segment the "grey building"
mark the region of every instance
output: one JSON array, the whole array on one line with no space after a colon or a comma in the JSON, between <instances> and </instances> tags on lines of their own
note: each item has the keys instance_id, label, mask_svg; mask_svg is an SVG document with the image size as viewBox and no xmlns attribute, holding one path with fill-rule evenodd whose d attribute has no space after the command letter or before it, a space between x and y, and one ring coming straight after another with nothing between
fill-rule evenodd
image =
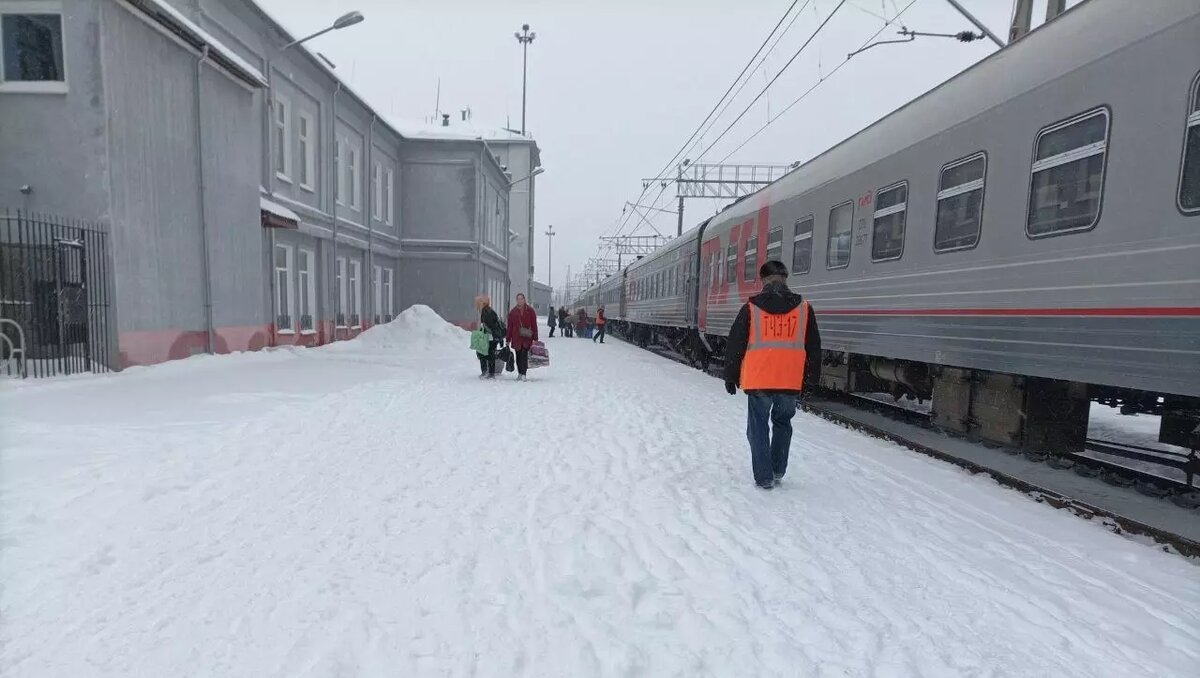
<instances>
[{"instance_id":1,"label":"grey building","mask_svg":"<svg viewBox=\"0 0 1200 678\"><path fill-rule=\"evenodd\" d=\"M530 283L529 303L533 305L539 316L546 315L552 302L553 291L551 287L539 282L534 281Z\"/></svg>"},{"instance_id":2,"label":"grey building","mask_svg":"<svg viewBox=\"0 0 1200 678\"><path fill-rule=\"evenodd\" d=\"M109 231L111 367L151 363L204 351L221 352L284 344L313 345L350 337L416 303L427 303L453 323L471 324L473 296L481 291L508 298L510 179L484 140L406 139L303 45L284 50L293 37L251 0L0 0L0 16L9 63L0 65L0 205L96 221Z\"/></svg>"},{"instance_id":3,"label":"grey building","mask_svg":"<svg viewBox=\"0 0 1200 678\"><path fill-rule=\"evenodd\" d=\"M500 162L514 178L509 213L512 241L510 245L508 273L511 283L510 295L514 297L518 292L532 297L535 262L535 244L537 240L535 229L535 190L537 177L532 173L541 166L540 149L531 136L524 136L508 130L495 130L483 137Z\"/></svg>"}]
</instances>

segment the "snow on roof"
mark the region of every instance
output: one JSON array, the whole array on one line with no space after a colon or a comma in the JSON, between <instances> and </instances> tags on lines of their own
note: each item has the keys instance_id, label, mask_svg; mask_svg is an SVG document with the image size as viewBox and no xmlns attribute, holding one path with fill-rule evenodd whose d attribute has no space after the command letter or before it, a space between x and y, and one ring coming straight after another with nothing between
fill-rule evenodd
<instances>
[{"instance_id":1,"label":"snow on roof","mask_svg":"<svg viewBox=\"0 0 1200 678\"><path fill-rule=\"evenodd\" d=\"M146 9L150 9L160 14L160 18L166 18L180 29L189 34L196 39L209 46L210 50L216 52L222 60L226 61L243 75L263 86L269 85L262 73L230 48L205 31L164 0L136 0Z\"/></svg>"},{"instance_id":2,"label":"snow on roof","mask_svg":"<svg viewBox=\"0 0 1200 678\"><path fill-rule=\"evenodd\" d=\"M265 197L260 196L260 208L264 211L268 212L282 218L290 220L297 223L301 222L301 218L296 213L289 209L272 201Z\"/></svg>"},{"instance_id":3,"label":"snow on roof","mask_svg":"<svg viewBox=\"0 0 1200 678\"><path fill-rule=\"evenodd\" d=\"M453 122L448 126L432 123L393 118L389 118L388 123L404 137L415 139L450 140L480 140L492 142L500 142L511 141L536 143L532 136L503 128L473 126L468 123L457 124Z\"/></svg>"}]
</instances>

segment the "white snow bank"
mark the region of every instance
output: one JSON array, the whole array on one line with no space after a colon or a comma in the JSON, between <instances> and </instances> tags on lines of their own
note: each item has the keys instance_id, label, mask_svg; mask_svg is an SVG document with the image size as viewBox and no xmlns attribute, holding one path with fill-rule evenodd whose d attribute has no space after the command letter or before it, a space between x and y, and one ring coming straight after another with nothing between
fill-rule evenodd
<instances>
[{"instance_id":1,"label":"white snow bank","mask_svg":"<svg viewBox=\"0 0 1200 678\"><path fill-rule=\"evenodd\" d=\"M375 326L349 341L336 342L321 348L328 351L341 352L385 351L390 352L452 352L464 355L469 346L469 332L449 323L430 307L422 304L416 304L406 309L390 323Z\"/></svg>"}]
</instances>

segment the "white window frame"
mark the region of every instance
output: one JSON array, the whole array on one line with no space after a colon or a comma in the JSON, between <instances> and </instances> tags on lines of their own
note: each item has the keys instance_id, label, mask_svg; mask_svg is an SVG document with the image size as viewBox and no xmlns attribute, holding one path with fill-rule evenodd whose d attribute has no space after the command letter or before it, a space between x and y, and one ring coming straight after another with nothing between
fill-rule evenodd
<instances>
[{"instance_id":1,"label":"white window frame","mask_svg":"<svg viewBox=\"0 0 1200 678\"><path fill-rule=\"evenodd\" d=\"M0 18L4 15L39 14L58 15L60 23L62 46L62 81L8 81L4 79L3 49L3 33L0 29L0 93L43 94L65 94L69 92L70 77L67 32L67 19L62 9L62 3L57 0L28 0L20 1L2 0L0 4Z\"/></svg>"},{"instance_id":2,"label":"white window frame","mask_svg":"<svg viewBox=\"0 0 1200 678\"><path fill-rule=\"evenodd\" d=\"M386 168L385 173L386 209L385 218L385 223L389 225L393 225L394 219L394 174L392 168Z\"/></svg>"},{"instance_id":3,"label":"white window frame","mask_svg":"<svg viewBox=\"0 0 1200 678\"><path fill-rule=\"evenodd\" d=\"M387 318L395 319L394 275L394 269L390 267L383 267L383 304L385 323Z\"/></svg>"},{"instance_id":4,"label":"white window frame","mask_svg":"<svg viewBox=\"0 0 1200 678\"><path fill-rule=\"evenodd\" d=\"M1034 179L1038 173L1063 165L1107 152L1107 142L1111 133L1111 115L1108 108L1102 106L1082 113L1064 121L1051 125L1040 130L1034 140L1033 151L1035 156L1041 139L1046 135L1083 122L1097 116L1103 116L1105 120L1105 134L1103 140L1072 149L1043 159L1034 161L1031 167L1030 182L1028 187L1025 219L1025 234L1032 239L1036 239L1092 230L1098 223L1102 212L1104 191L1107 178L1107 154L1104 161L1100 175L1096 214L1088 225L1069 229L1056 230L1035 234L1030 232L1029 210L1032 205Z\"/></svg>"},{"instance_id":5,"label":"white window frame","mask_svg":"<svg viewBox=\"0 0 1200 678\"><path fill-rule=\"evenodd\" d=\"M348 143L347 171L349 175L348 181L350 189L350 206L352 210L361 211L361 191L362 187L360 162L361 162L360 152L356 144L352 143Z\"/></svg>"},{"instance_id":6,"label":"white window frame","mask_svg":"<svg viewBox=\"0 0 1200 678\"><path fill-rule=\"evenodd\" d=\"M827 219L826 267L826 270L836 270L843 269L848 267L852 258L853 250L854 200L846 200L831 207ZM833 228L834 224L832 218L835 211L846 206L850 206L850 235L846 263L838 265L831 265L831 257L833 250L832 246L834 234Z\"/></svg>"},{"instance_id":7,"label":"white window frame","mask_svg":"<svg viewBox=\"0 0 1200 678\"><path fill-rule=\"evenodd\" d=\"M784 239L783 236L783 224L777 226L768 228L766 247L766 257L768 261L771 260L772 251L771 238L772 234L779 234L779 239L776 246L778 250L777 255L777 260L783 262L782 256Z\"/></svg>"},{"instance_id":8,"label":"white window frame","mask_svg":"<svg viewBox=\"0 0 1200 678\"><path fill-rule=\"evenodd\" d=\"M792 257L791 255L792 267L791 274L794 275L798 274L805 275L811 272L812 266L813 244L812 246L815 227L815 214L810 214L796 220L793 226L794 231ZM807 267L805 271L798 272L795 270L795 243L804 240L810 240ZM798 227L806 221L811 222L808 232L800 233Z\"/></svg>"},{"instance_id":9,"label":"white window frame","mask_svg":"<svg viewBox=\"0 0 1200 678\"><path fill-rule=\"evenodd\" d=\"M372 218L376 220L382 220L383 216L382 170L382 164L377 161L372 164L372 194L371 198L372 208Z\"/></svg>"},{"instance_id":10,"label":"white window frame","mask_svg":"<svg viewBox=\"0 0 1200 678\"><path fill-rule=\"evenodd\" d=\"M875 258L875 243L876 233L875 224L878 219L886 217L902 212L906 213L910 189L907 180L902 180L876 190L875 195L876 203L880 194L889 192L903 186L905 193L905 200L889 207L874 210L872 218L871 243L871 258L873 263L899 260L902 256L907 235L907 218L905 213L905 227L901 237L901 243L900 252L894 256Z\"/></svg>"},{"instance_id":11,"label":"white window frame","mask_svg":"<svg viewBox=\"0 0 1200 678\"><path fill-rule=\"evenodd\" d=\"M358 322L351 325L351 329L361 329L362 323L362 282L361 278L362 266L362 262L356 258L350 260L349 271L349 291L353 294L350 305L350 316L358 316Z\"/></svg>"},{"instance_id":12,"label":"white window frame","mask_svg":"<svg viewBox=\"0 0 1200 678\"><path fill-rule=\"evenodd\" d=\"M346 164L345 159L345 148L346 144L344 138L338 137L335 142L335 201L337 205L345 205L345 201L347 190L347 185L345 168Z\"/></svg>"},{"instance_id":13,"label":"white window frame","mask_svg":"<svg viewBox=\"0 0 1200 678\"><path fill-rule=\"evenodd\" d=\"M336 281L337 307L335 311L335 323L337 328L342 329L346 328L349 313L347 311L347 262L346 257L338 257L336 261ZM338 320L339 314L341 318L339 323Z\"/></svg>"},{"instance_id":14,"label":"white window frame","mask_svg":"<svg viewBox=\"0 0 1200 678\"><path fill-rule=\"evenodd\" d=\"M758 247L758 235L756 227L755 230L747 240L746 248L743 254L743 272L741 277L744 278L744 282L752 282L755 278ZM750 259L753 255L754 260Z\"/></svg>"},{"instance_id":15,"label":"white window frame","mask_svg":"<svg viewBox=\"0 0 1200 678\"><path fill-rule=\"evenodd\" d=\"M933 232L934 238L934 252L938 253L958 251L973 248L977 246L982 234L983 204L986 197L986 185L988 160L986 151L981 151L946 164L940 169L938 183L939 189L935 199ZM980 211L979 220L974 240L971 244L939 248L937 244L937 220L942 201L975 191L981 190ZM979 160L983 161L983 174L981 178L953 186L942 188L942 178L948 170L972 163Z\"/></svg>"},{"instance_id":16,"label":"white window frame","mask_svg":"<svg viewBox=\"0 0 1200 678\"><path fill-rule=\"evenodd\" d=\"M299 280L300 291L306 303L297 309L298 325L302 334L315 334L315 329L317 316L316 295L316 277L315 252L307 248L298 248L298 254L303 254L306 264L303 269L299 265L300 256L297 257L297 273ZM310 315L312 322L310 327L303 327L303 315ZM304 313L304 306L307 306L308 313Z\"/></svg>"},{"instance_id":17,"label":"white window frame","mask_svg":"<svg viewBox=\"0 0 1200 678\"><path fill-rule=\"evenodd\" d=\"M294 273L295 265L295 251L291 245L281 244L276 244L272 256L273 268L276 281L275 303L276 309L275 323L278 334L294 334L298 323L298 317L295 312L296 306ZM284 267L280 267L275 259L279 251L283 251L285 255ZM279 317L282 315L288 316L290 325L286 327L279 326ZM282 273L285 281L280 285L280 273ZM282 297L286 291L286 303Z\"/></svg>"},{"instance_id":18,"label":"white window frame","mask_svg":"<svg viewBox=\"0 0 1200 678\"><path fill-rule=\"evenodd\" d=\"M282 153L282 170L277 165L278 156L272 158L272 165L277 178L288 183L292 183L292 151L291 147L292 115L292 109L290 101L284 96L276 94L274 98L274 103L272 117L272 135L277 141L276 154ZM278 146L280 136L282 140L282 147Z\"/></svg>"},{"instance_id":19,"label":"white window frame","mask_svg":"<svg viewBox=\"0 0 1200 678\"><path fill-rule=\"evenodd\" d=\"M302 111L298 113L297 135L301 153L302 170L298 180L298 185L303 189L310 192L315 191L316 154L313 135L314 125L314 116Z\"/></svg>"},{"instance_id":20,"label":"white window frame","mask_svg":"<svg viewBox=\"0 0 1200 678\"><path fill-rule=\"evenodd\" d=\"M1200 207L1187 208L1183 205L1184 171L1187 166L1188 154L1188 139L1194 128L1200 128L1200 75L1199 73L1195 78L1189 91L1188 102L1189 115L1186 122L1180 166L1178 184L1176 192L1176 204L1181 213L1191 216L1200 214ZM1193 160L1200 163L1200 157ZM1200 129L1196 131L1200 135Z\"/></svg>"}]
</instances>

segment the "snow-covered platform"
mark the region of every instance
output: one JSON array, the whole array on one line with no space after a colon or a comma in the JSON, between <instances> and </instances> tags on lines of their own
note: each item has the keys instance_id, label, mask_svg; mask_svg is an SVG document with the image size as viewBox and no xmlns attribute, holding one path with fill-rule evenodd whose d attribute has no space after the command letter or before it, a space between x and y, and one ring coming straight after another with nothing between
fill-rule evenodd
<instances>
[{"instance_id":1,"label":"snow-covered platform","mask_svg":"<svg viewBox=\"0 0 1200 678\"><path fill-rule=\"evenodd\" d=\"M1030 500L987 479L808 415L797 415L791 469L780 489L763 493L751 483L742 396L729 397L717 380L619 342L550 338L551 367L533 372L531 383L481 382L465 335L418 307L357 340L328 347L196 359L109 375L0 385L0 676L106 676L1160 676L1191 676L1200 658L1200 570L1195 563Z\"/></svg>"}]
</instances>

